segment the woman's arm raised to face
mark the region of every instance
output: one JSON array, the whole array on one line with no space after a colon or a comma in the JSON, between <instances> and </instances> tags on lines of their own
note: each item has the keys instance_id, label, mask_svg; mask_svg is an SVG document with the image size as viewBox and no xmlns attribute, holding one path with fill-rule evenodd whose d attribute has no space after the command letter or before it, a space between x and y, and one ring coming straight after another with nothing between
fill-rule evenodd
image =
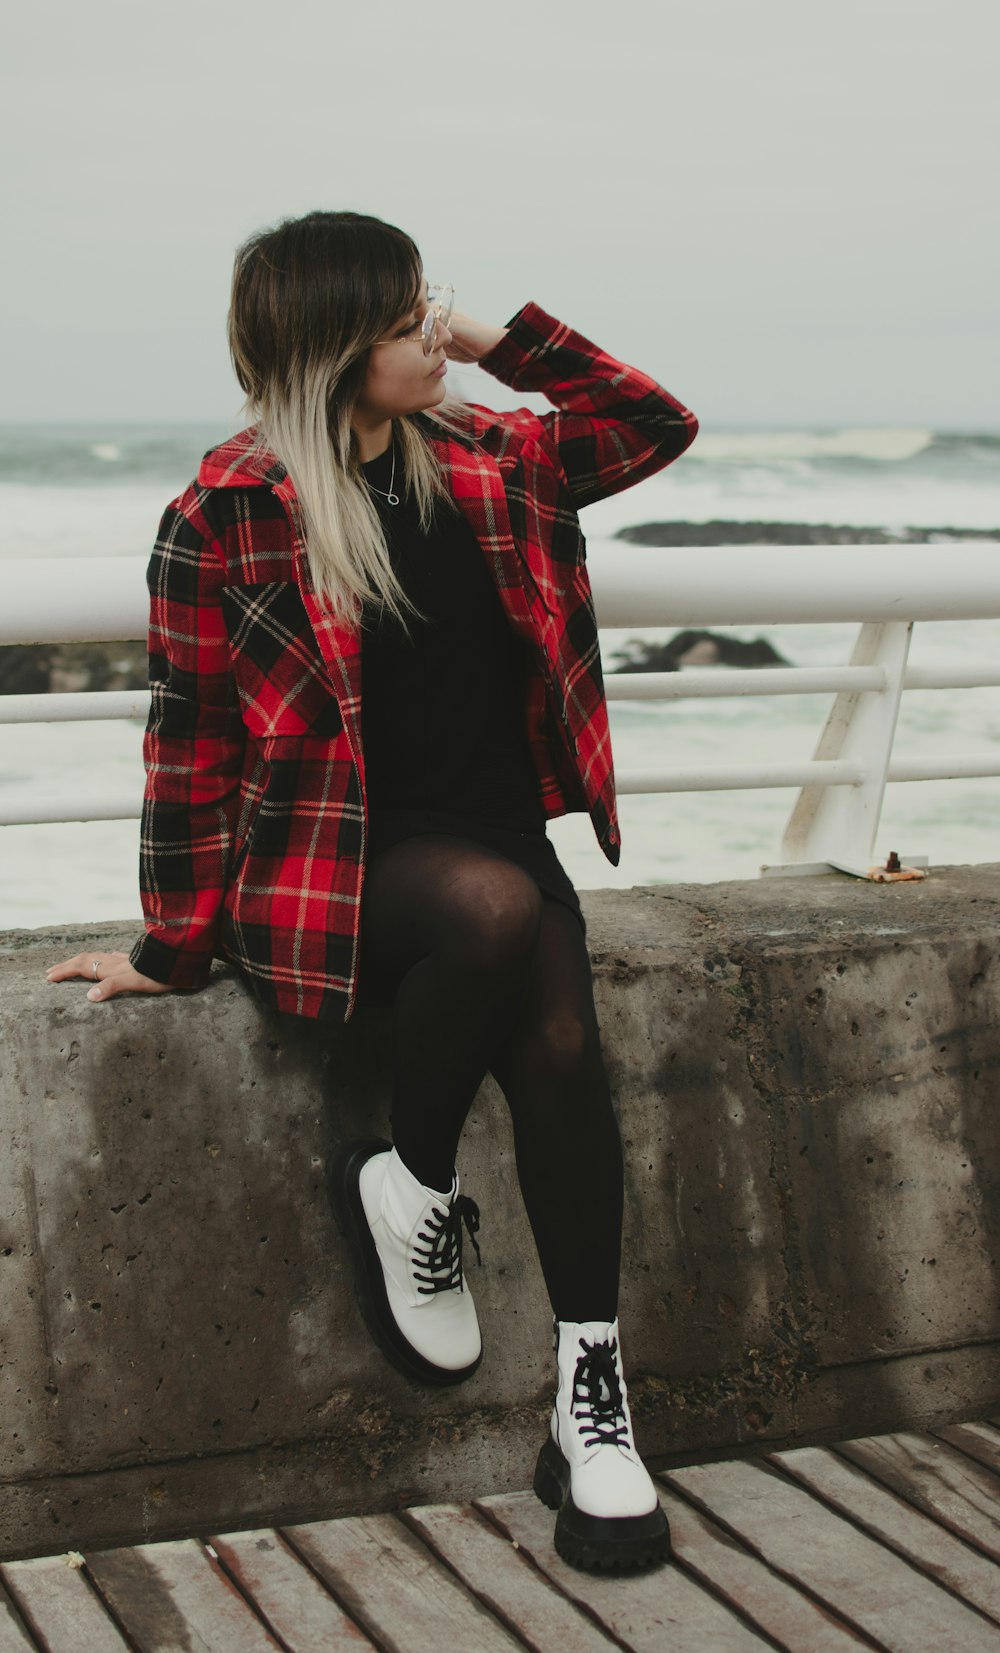
<instances>
[{"instance_id":1,"label":"woman's arm raised to face","mask_svg":"<svg viewBox=\"0 0 1000 1653\"><path fill-rule=\"evenodd\" d=\"M46 973L49 983L54 984L70 979L81 978L89 980L91 984L87 994L88 999L98 1002L126 993L155 994L170 992L171 988L140 974L132 965L127 954L123 952L90 952L79 954L72 958L50 967Z\"/></svg>"},{"instance_id":2,"label":"woman's arm raised to face","mask_svg":"<svg viewBox=\"0 0 1000 1653\"><path fill-rule=\"evenodd\" d=\"M692 443L699 427L695 415L645 372L622 362L530 301L510 321L499 344L478 359L483 369L515 390L542 392L557 410L540 416L538 423L557 452L577 510L628 487L670 464Z\"/></svg>"}]
</instances>

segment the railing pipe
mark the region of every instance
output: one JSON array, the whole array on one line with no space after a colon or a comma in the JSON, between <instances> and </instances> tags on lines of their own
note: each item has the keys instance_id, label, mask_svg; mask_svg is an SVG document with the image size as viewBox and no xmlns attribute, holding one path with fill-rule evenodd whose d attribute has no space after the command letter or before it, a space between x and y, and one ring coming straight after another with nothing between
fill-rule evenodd
<instances>
[{"instance_id":1,"label":"railing pipe","mask_svg":"<svg viewBox=\"0 0 1000 1653\"><path fill-rule=\"evenodd\" d=\"M917 667L909 665L904 677L904 689L935 689L1000 687L1000 667L984 662L977 664Z\"/></svg>"},{"instance_id":2,"label":"railing pipe","mask_svg":"<svg viewBox=\"0 0 1000 1653\"><path fill-rule=\"evenodd\" d=\"M835 693L845 689L883 691L888 685L884 668L847 666L751 668L730 669L721 667L684 668L675 672L607 672L603 678L608 701L642 701ZM907 667L904 679L904 689L935 689L1000 687L1000 666L985 662L978 665Z\"/></svg>"},{"instance_id":3,"label":"railing pipe","mask_svg":"<svg viewBox=\"0 0 1000 1653\"><path fill-rule=\"evenodd\" d=\"M735 669L713 668L688 668L675 672L608 672L603 679L608 701L658 701L695 698L743 697L824 693L835 693L845 688L881 691L886 687L886 675L880 668L826 667L798 668L790 667Z\"/></svg>"},{"instance_id":4,"label":"railing pipe","mask_svg":"<svg viewBox=\"0 0 1000 1653\"><path fill-rule=\"evenodd\" d=\"M0 696L0 724L59 723L64 722L147 719L150 697L148 690L123 690Z\"/></svg>"},{"instance_id":5,"label":"railing pipe","mask_svg":"<svg viewBox=\"0 0 1000 1653\"><path fill-rule=\"evenodd\" d=\"M1000 618L1000 563L995 546L957 541L944 546L883 545L677 548L655 548L603 543L592 548L588 560L599 624L603 627L795 624L819 621L837 623Z\"/></svg>"},{"instance_id":6,"label":"railing pipe","mask_svg":"<svg viewBox=\"0 0 1000 1653\"><path fill-rule=\"evenodd\" d=\"M709 765L674 769L664 768L630 769L617 773L617 790L620 795L678 792L799 788L815 784L861 786L866 772L858 765L832 761L821 763L805 761L801 764L745 766ZM0 825L25 825L94 820L137 819L141 812L141 789L138 782L134 791L70 798L34 793L5 801L0 794ZM957 753L946 757L894 759L886 778L892 782L1000 777L1000 756L993 753Z\"/></svg>"},{"instance_id":7,"label":"railing pipe","mask_svg":"<svg viewBox=\"0 0 1000 1653\"><path fill-rule=\"evenodd\" d=\"M887 779L891 782L900 782L999 777L1000 773L1000 752L951 753L943 756L895 758L890 762Z\"/></svg>"},{"instance_id":8,"label":"railing pipe","mask_svg":"<svg viewBox=\"0 0 1000 1653\"><path fill-rule=\"evenodd\" d=\"M149 612L149 597L145 581L146 558L125 556L116 558L15 559L4 563L4 599L0 622L0 644L17 644L132 640L146 637Z\"/></svg>"},{"instance_id":9,"label":"railing pipe","mask_svg":"<svg viewBox=\"0 0 1000 1653\"><path fill-rule=\"evenodd\" d=\"M829 622L946 620L1000 617L1000 562L993 547L966 541L934 546L645 547L605 542L593 546L587 559L601 628L648 626L719 626ZM134 639L145 636L148 611L144 557L14 560L4 564L4 607L0 622L0 644Z\"/></svg>"},{"instance_id":10,"label":"railing pipe","mask_svg":"<svg viewBox=\"0 0 1000 1653\"><path fill-rule=\"evenodd\" d=\"M6 799L0 793L0 825L27 825L139 819L142 806L142 786L140 781L132 791L117 791L70 798L54 795L23 793L16 798Z\"/></svg>"},{"instance_id":11,"label":"railing pipe","mask_svg":"<svg viewBox=\"0 0 1000 1653\"><path fill-rule=\"evenodd\" d=\"M750 766L730 765L701 765L672 768L632 768L616 774L616 791L629 794L726 790L744 790L804 787L808 785L831 786L837 785L860 786L865 778L865 770L857 763L842 761L819 762L804 760L800 763L784 764L764 763Z\"/></svg>"},{"instance_id":12,"label":"railing pipe","mask_svg":"<svg viewBox=\"0 0 1000 1653\"><path fill-rule=\"evenodd\" d=\"M834 693L845 689L881 691L887 684L882 668L832 666L812 668L781 667L760 669L688 668L675 672L628 673L608 671L604 680L608 702L652 702L668 700ZM149 706L148 690L128 690L0 696L0 725L146 719ZM905 689L1000 687L1000 669L985 663L979 666L907 668L904 684Z\"/></svg>"}]
</instances>

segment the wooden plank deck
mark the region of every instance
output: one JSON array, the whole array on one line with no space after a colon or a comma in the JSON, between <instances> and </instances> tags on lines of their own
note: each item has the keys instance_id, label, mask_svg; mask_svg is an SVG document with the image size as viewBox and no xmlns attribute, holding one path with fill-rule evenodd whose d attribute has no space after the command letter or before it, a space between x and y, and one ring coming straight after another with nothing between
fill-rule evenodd
<instances>
[{"instance_id":1,"label":"wooden plank deck","mask_svg":"<svg viewBox=\"0 0 1000 1653\"><path fill-rule=\"evenodd\" d=\"M372 1517L353 1517L0 1564L0 1653L342 1653L443 1653L606 1653L734 1653L767 1647L805 1653L871 1648L916 1653L1000 1653L1000 1419L670 1470L658 1479L674 1537L674 1563L638 1577L611 1579L578 1573L561 1563L552 1546L553 1516L528 1493Z\"/></svg>"}]
</instances>

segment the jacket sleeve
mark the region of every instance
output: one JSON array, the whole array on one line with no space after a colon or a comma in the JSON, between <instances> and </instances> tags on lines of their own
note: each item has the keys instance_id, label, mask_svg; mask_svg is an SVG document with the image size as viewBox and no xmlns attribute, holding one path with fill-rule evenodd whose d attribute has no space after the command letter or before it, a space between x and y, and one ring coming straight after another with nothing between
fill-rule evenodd
<instances>
[{"instance_id":1,"label":"jacket sleeve","mask_svg":"<svg viewBox=\"0 0 1000 1653\"><path fill-rule=\"evenodd\" d=\"M646 374L617 360L530 301L509 321L507 335L479 360L479 366L514 389L543 392L558 410L541 416L540 422L555 445L578 509L633 485L674 461L693 441L699 425L694 415Z\"/></svg>"},{"instance_id":2,"label":"jacket sleeve","mask_svg":"<svg viewBox=\"0 0 1000 1653\"><path fill-rule=\"evenodd\" d=\"M184 497L165 511L147 573L150 596L149 659L151 706L144 742L146 779L140 842L140 886L146 930L130 953L131 962L143 975L176 988L199 988L207 982L216 941L237 814L246 730L241 720L220 602L224 567L183 508Z\"/></svg>"}]
</instances>

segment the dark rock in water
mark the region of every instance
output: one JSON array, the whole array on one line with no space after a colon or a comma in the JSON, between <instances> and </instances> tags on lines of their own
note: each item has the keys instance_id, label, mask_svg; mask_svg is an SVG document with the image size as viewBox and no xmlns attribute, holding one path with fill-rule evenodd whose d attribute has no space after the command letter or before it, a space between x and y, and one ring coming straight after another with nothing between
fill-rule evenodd
<instances>
[{"instance_id":1,"label":"dark rock in water","mask_svg":"<svg viewBox=\"0 0 1000 1653\"><path fill-rule=\"evenodd\" d=\"M0 647L0 694L17 694L140 689L148 686L147 653L145 643L124 641L112 643L48 644Z\"/></svg>"},{"instance_id":2,"label":"dark rock in water","mask_svg":"<svg viewBox=\"0 0 1000 1653\"><path fill-rule=\"evenodd\" d=\"M665 643L650 643L637 639L629 639L615 661L616 672L676 671L685 666L722 665L747 668L788 665L788 661L763 636L747 642L706 630L684 630Z\"/></svg>"},{"instance_id":3,"label":"dark rock in water","mask_svg":"<svg viewBox=\"0 0 1000 1653\"><path fill-rule=\"evenodd\" d=\"M34 694L49 692L51 665L54 647L43 645L8 645L0 648L0 694Z\"/></svg>"},{"instance_id":4,"label":"dark rock in water","mask_svg":"<svg viewBox=\"0 0 1000 1653\"><path fill-rule=\"evenodd\" d=\"M702 523L683 522L649 523L628 526L618 530L614 537L628 542L653 546L782 545L873 543L878 544L923 544L973 540L1000 541L1000 529L918 528L888 528L715 520Z\"/></svg>"}]
</instances>

